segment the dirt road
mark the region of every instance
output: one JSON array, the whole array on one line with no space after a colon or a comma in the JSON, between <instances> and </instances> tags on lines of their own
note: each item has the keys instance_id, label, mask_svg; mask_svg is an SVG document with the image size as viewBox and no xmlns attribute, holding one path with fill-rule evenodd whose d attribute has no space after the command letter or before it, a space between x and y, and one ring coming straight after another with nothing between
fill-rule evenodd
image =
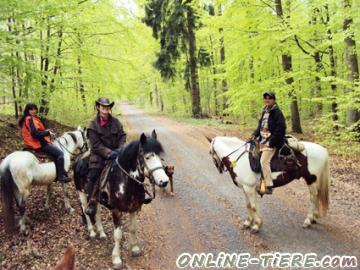
<instances>
[{"instance_id":1,"label":"dirt road","mask_svg":"<svg viewBox=\"0 0 360 270\"><path fill-rule=\"evenodd\" d=\"M130 129L138 133L143 131L149 133L155 128L159 138L165 149L167 162L175 165L175 198L166 193L157 191L158 196L154 202L145 207L140 215L139 236L145 244L145 255L141 258L130 259L130 265L134 268L141 268L146 265L149 269L174 269L177 256L183 252L248 252L254 255L264 252L298 252L305 253L314 252L320 256L328 254L333 255L349 254L357 256L360 260L360 244L356 226L353 232L343 230L341 223L336 223L336 218L325 218L311 229L303 229L301 226L306 214L306 208L309 204L309 198L305 184L298 181L291 187L281 190L276 190L273 196L265 196L260 202L264 220L263 228L259 234L253 235L241 227L246 215L244 197L242 191L233 184L228 175L220 175L214 166L208 153L208 144L199 130L160 116L148 116L133 106L126 104L122 104L121 109ZM348 217L348 222L359 222L353 217ZM342 213L338 213L339 220L343 217ZM304 195L303 199L295 197ZM251 269L259 269L258 265Z\"/></svg>"}]
</instances>

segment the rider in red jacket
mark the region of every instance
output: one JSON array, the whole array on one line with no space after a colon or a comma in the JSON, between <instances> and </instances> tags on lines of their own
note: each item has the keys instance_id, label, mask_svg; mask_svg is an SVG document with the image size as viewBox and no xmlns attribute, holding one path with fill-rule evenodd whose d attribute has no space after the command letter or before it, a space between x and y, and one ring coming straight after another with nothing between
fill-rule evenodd
<instances>
[{"instance_id":1,"label":"rider in red jacket","mask_svg":"<svg viewBox=\"0 0 360 270\"><path fill-rule=\"evenodd\" d=\"M19 125L21 128L22 135L24 142L25 147L30 148L36 150L40 150L54 157L55 161L56 171L58 180L64 183L69 182L71 179L66 175L64 167L64 156L62 151L57 147L51 143L50 135L55 135L51 130L45 128L41 120L37 115L38 108L36 104L30 103L25 106L23 115L19 121Z\"/></svg>"}]
</instances>

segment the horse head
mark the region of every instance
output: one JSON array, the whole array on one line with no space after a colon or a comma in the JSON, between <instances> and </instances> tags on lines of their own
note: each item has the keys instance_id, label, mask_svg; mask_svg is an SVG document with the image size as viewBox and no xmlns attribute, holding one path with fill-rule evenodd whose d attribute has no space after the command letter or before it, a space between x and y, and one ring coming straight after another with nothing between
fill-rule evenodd
<instances>
[{"instance_id":1,"label":"horse head","mask_svg":"<svg viewBox=\"0 0 360 270\"><path fill-rule=\"evenodd\" d=\"M165 187L169 182L169 178L165 171L165 168L162 162L163 160L161 157L161 155L164 151L160 143L157 139L157 135L155 130L153 130L151 136L152 137L147 136L143 133L141 134L140 139L139 152L141 156L139 161L143 163L144 170L144 174L150 181L150 182L155 184L161 187Z\"/></svg>"},{"instance_id":2,"label":"horse head","mask_svg":"<svg viewBox=\"0 0 360 270\"><path fill-rule=\"evenodd\" d=\"M225 172L225 168L224 164L220 158L217 152L215 151L214 146L215 142L215 138L213 139L209 139L211 138L206 137L209 142L210 142L210 146L209 153L211 156L213 160L214 164L219 172L219 173L223 173L224 170Z\"/></svg>"},{"instance_id":3,"label":"horse head","mask_svg":"<svg viewBox=\"0 0 360 270\"><path fill-rule=\"evenodd\" d=\"M82 154L88 151L89 150L89 146L86 132L88 131L80 126L78 126L76 131L73 132L76 136L77 141L76 142L77 149L79 150L79 154Z\"/></svg>"}]
</instances>

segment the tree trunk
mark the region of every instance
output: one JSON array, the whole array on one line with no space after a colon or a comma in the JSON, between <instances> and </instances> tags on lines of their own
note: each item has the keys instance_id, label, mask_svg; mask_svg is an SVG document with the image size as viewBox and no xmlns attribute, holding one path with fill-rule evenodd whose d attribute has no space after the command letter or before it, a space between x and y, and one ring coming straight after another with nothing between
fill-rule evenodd
<instances>
[{"instance_id":1,"label":"tree trunk","mask_svg":"<svg viewBox=\"0 0 360 270\"><path fill-rule=\"evenodd\" d=\"M291 107L290 105L291 112L292 128L293 132L302 133L302 131L299 111L298 106L297 98L294 92L294 87L293 83L294 81L293 77L289 77L287 73L292 71L292 58L290 54L286 53L282 55L282 62L283 70L285 73L286 78L285 80L289 87L290 87L289 96L291 99ZM283 12L281 0L275 0L276 10L278 16L283 19Z\"/></svg>"},{"instance_id":2,"label":"tree trunk","mask_svg":"<svg viewBox=\"0 0 360 270\"><path fill-rule=\"evenodd\" d=\"M356 45L353 26L353 20L350 14L351 8L351 0L344 0L344 9L346 14L346 18L344 20L343 25L343 29L345 33L345 39L344 37L345 46L345 50L347 61L348 70L349 74L348 75L348 79L352 84L351 88L347 89L347 92L354 92L355 83L359 83L359 73L358 60L356 50ZM359 121L360 117L360 112L355 108L349 108L347 112L347 123L349 126Z\"/></svg>"},{"instance_id":3,"label":"tree trunk","mask_svg":"<svg viewBox=\"0 0 360 270\"><path fill-rule=\"evenodd\" d=\"M209 41L210 39L211 57L211 61L213 77L213 81L214 99L214 111L216 116L220 115L219 114L218 101L218 97L217 80L215 76L216 76L217 72L215 64L215 56L213 42L211 35L210 34Z\"/></svg>"},{"instance_id":4,"label":"tree trunk","mask_svg":"<svg viewBox=\"0 0 360 270\"><path fill-rule=\"evenodd\" d=\"M14 64L12 64L10 68L10 72L12 80L12 87L11 85L13 100L14 98L14 112L15 118L18 118L19 116L19 111L17 98L16 89L16 68ZM8 19L8 30L11 35L12 33L12 28L13 20L15 19L9 18ZM14 53L12 49L11 50L11 58L15 57L14 56Z\"/></svg>"},{"instance_id":5,"label":"tree trunk","mask_svg":"<svg viewBox=\"0 0 360 270\"><path fill-rule=\"evenodd\" d=\"M55 81L57 74L60 69L60 60L61 54L62 40L63 32L61 27L58 32L58 39L59 37L57 51L56 57L55 64L53 71L53 78L51 79L50 88L50 92L54 92L55 90Z\"/></svg>"},{"instance_id":6,"label":"tree trunk","mask_svg":"<svg viewBox=\"0 0 360 270\"><path fill-rule=\"evenodd\" d=\"M334 50L333 45L329 45L328 49L329 53L330 67L330 74L333 78L332 82L331 83L331 87L333 94L333 100L331 106L332 115L332 119L334 122L338 121L338 111L336 99L337 86L334 82L337 75L335 63ZM332 42L332 32L330 26L330 16L328 8L328 4L325 4L324 6L326 14L326 19L325 23L327 28L327 38L329 42ZM336 123L334 126L334 130L338 130L338 126Z\"/></svg>"},{"instance_id":7,"label":"tree trunk","mask_svg":"<svg viewBox=\"0 0 360 270\"><path fill-rule=\"evenodd\" d=\"M48 83L48 79L49 61L50 42L51 34L51 29L50 25L49 18L47 18L47 30L45 51L43 51L43 45L41 45L42 49L41 60L42 82L41 80L42 90L40 104L39 113L46 116L48 114L49 110L48 103L49 105L49 96L47 87ZM42 30L40 30L40 39L42 39L42 34ZM40 41L43 42L42 40Z\"/></svg>"},{"instance_id":8,"label":"tree trunk","mask_svg":"<svg viewBox=\"0 0 360 270\"><path fill-rule=\"evenodd\" d=\"M321 61L320 52L318 51L316 51L314 55L314 59L316 68L315 70L317 74L315 76L315 89L314 96L317 97L321 97L321 80L318 74L319 73L323 70L323 65ZM317 101L316 109L317 109L316 113L321 113L323 107L321 101Z\"/></svg>"},{"instance_id":9,"label":"tree trunk","mask_svg":"<svg viewBox=\"0 0 360 270\"><path fill-rule=\"evenodd\" d=\"M226 79L222 79L221 86L222 84L223 100L223 114L224 116L224 112L228 107L228 102L227 104L228 99L226 93L228 91L228 87ZM223 35L220 39L220 61L221 65L224 65L225 63L225 50L224 39ZM222 7L220 3L219 8L219 16L222 16ZM219 31L220 35L223 31L223 28L220 28ZM220 72L225 73L225 71L224 69Z\"/></svg>"},{"instance_id":10,"label":"tree trunk","mask_svg":"<svg viewBox=\"0 0 360 270\"><path fill-rule=\"evenodd\" d=\"M188 6L187 9L187 28L188 32L189 50L190 74L191 80L192 112L192 116L195 118L201 118L201 113L200 92L198 78L197 68L196 49L196 39L194 30L195 26L195 20L194 13L192 7Z\"/></svg>"}]
</instances>

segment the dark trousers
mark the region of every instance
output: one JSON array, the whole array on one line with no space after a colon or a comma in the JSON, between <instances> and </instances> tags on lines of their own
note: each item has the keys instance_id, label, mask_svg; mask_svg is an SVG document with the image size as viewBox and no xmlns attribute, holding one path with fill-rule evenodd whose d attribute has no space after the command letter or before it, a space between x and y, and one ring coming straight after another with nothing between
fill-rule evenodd
<instances>
[{"instance_id":1,"label":"dark trousers","mask_svg":"<svg viewBox=\"0 0 360 270\"><path fill-rule=\"evenodd\" d=\"M56 146L51 144L47 144L47 145L42 146L40 150L47 153L55 158L55 163L57 175L59 178L59 176L63 176L65 175L64 160L64 155L62 151L57 147Z\"/></svg>"},{"instance_id":2,"label":"dark trousers","mask_svg":"<svg viewBox=\"0 0 360 270\"><path fill-rule=\"evenodd\" d=\"M86 185L85 189L87 193L88 197L89 205L90 208L94 208L93 209L94 214L96 210L95 206L99 196L99 191L100 181L98 181L102 170L101 168L90 168L88 172L87 177L89 182Z\"/></svg>"}]
</instances>

